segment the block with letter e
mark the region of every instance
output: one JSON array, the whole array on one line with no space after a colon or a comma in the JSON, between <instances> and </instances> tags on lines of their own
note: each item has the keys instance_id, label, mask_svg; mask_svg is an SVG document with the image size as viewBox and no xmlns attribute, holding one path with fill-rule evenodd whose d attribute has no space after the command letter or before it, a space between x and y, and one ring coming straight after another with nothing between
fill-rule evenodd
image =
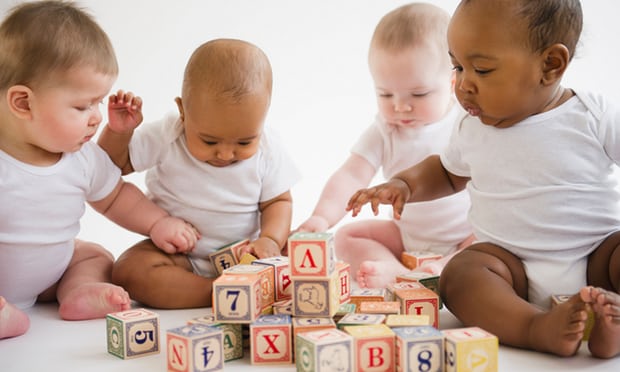
<instances>
[{"instance_id":1,"label":"block with letter e","mask_svg":"<svg viewBox=\"0 0 620 372\"><path fill-rule=\"evenodd\" d=\"M193 324L167 330L167 364L169 372L204 372L219 371L223 369L224 360L223 343L223 333L221 329L199 324Z\"/></svg>"},{"instance_id":2,"label":"block with letter e","mask_svg":"<svg viewBox=\"0 0 620 372\"><path fill-rule=\"evenodd\" d=\"M111 313L106 315L107 339L107 347L109 353L123 359L133 358L152 354L159 353L159 314L140 308L119 312Z\"/></svg>"},{"instance_id":3,"label":"block with letter e","mask_svg":"<svg viewBox=\"0 0 620 372\"><path fill-rule=\"evenodd\" d=\"M298 232L291 235L288 240L288 248L290 260L291 274L293 277L302 276L311 276L328 277L334 272L336 263L335 256L335 251L333 241L333 234L325 232L316 233L304 232Z\"/></svg>"},{"instance_id":4,"label":"block with letter e","mask_svg":"<svg viewBox=\"0 0 620 372\"><path fill-rule=\"evenodd\" d=\"M441 331L445 338L445 371L450 372L472 371L487 372L494 372L498 370L498 338L494 335L478 327L450 329Z\"/></svg>"}]
</instances>

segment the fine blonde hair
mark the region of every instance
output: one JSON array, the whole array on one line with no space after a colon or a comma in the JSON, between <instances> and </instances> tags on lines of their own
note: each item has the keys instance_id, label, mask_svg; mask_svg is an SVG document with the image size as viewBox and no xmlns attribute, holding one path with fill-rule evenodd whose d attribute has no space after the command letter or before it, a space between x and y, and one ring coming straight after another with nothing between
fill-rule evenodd
<instances>
[{"instance_id":1,"label":"fine blonde hair","mask_svg":"<svg viewBox=\"0 0 620 372\"><path fill-rule=\"evenodd\" d=\"M382 17L375 29L371 41L370 50L379 49L394 53L413 47L424 45L435 47L445 64L450 64L448 52L447 33L450 16L446 11L432 4L419 2L403 5L391 11Z\"/></svg>"},{"instance_id":2,"label":"fine blonde hair","mask_svg":"<svg viewBox=\"0 0 620 372\"><path fill-rule=\"evenodd\" d=\"M260 94L267 94L271 97L272 85L272 70L268 58L262 50L249 42L233 39L216 39L207 42L198 47L193 53L188 62L185 70L183 84L183 98L187 99L195 89L201 90L206 89L210 95L223 100L238 102L247 95Z\"/></svg>"},{"instance_id":3,"label":"fine blonde hair","mask_svg":"<svg viewBox=\"0 0 620 372\"><path fill-rule=\"evenodd\" d=\"M107 35L89 14L70 2L53 0L24 3L13 8L0 25L0 91L15 85L35 85L54 73L61 73L78 66L92 66L96 72L117 76L118 72L117 60L111 43Z\"/></svg>"}]
</instances>

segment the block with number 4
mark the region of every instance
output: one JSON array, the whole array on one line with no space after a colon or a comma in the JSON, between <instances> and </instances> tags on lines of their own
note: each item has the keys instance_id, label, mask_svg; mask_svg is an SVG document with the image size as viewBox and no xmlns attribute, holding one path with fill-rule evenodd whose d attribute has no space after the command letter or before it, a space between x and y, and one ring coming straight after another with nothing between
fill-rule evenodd
<instances>
[{"instance_id":1,"label":"block with number 4","mask_svg":"<svg viewBox=\"0 0 620 372\"><path fill-rule=\"evenodd\" d=\"M167 364L169 372L206 372L219 371L223 369L224 360L223 341L223 333L220 328L197 324L168 329L167 334Z\"/></svg>"}]
</instances>

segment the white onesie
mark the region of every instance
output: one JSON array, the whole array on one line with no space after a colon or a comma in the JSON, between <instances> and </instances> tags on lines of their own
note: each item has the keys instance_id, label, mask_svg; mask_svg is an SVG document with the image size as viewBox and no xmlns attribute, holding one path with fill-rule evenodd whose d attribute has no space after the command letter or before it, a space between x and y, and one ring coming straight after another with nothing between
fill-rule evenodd
<instances>
[{"instance_id":1,"label":"white onesie","mask_svg":"<svg viewBox=\"0 0 620 372\"><path fill-rule=\"evenodd\" d=\"M132 166L137 171L147 170L146 181L149 197L157 204L172 215L183 219L194 225L202 236L193 252L189 256L196 273L205 276L214 276L215 272L207 257L218 248L242 239L256 239L260 232L258 203L269 200L289 190L299 179L300 175L292 160L274 133L265 127L261 138L259 149L253 157L226 167L215 167L197 160L189 153L178 114L170 114L160 121L143 125L134 133L129 147Z\"/></svg>"},{"instance_id":2,"label":"white onesie","mask_svg":"<svg viewBox=\"0 0 620 372\"><path fill-rule=\"evenodd\" d=\"M365 158L377 170L381 167L386 180L402 170L420 162L430 155L440 153L447 145L458 115L463 112L459 105L454 105L450 112L438 122L418 128L407 128L389 125L378 115L373 123L358 140L351 151ZM400 220L394 220L400 230L405 249L409 251L429 251L444 255L454 252L459 244L471 234L471 229L467 221L467 214L469 207L469 195L464 191L451 196L431 201L406 204Z\"/></svg>"},{"instance_id":3,"label":"white onesie","mask_svg":"<svg viewBox=\"0 0 620 372\"><path fill-rule=\"evenodd\" d=\"M472 201L470 220L478 241L494 243L507 249L522 259L528 276L530 302L546 307L550 305L549 296L553 294L573 294L586 284L587 257L610 234L618 230L620 226L619 196L612 166L620 161L620 111L598 95L577 93L574 97L555 109L528 118L511 127L500 129L482 124L478 118L465 115L456 126L449 146L441 157L442 162L447 170L457 175L472 178L467 187Z\"/></svg>"},{"instance_id":4,"label":"white onesie","mask_svg":"<svg viewBox=\"0 0 620 372\"><path fill-rule=\"evenodd\" d=\"M57 163L48 167L39 167L23 163L0 151L0 295L4 296L9 302L21 308L29 307L34 304L38 295L59 280L65 271L73 255L74 241L79 231L79 221L85 210L85 202L101 200L111 193L120 180L120 171L111 161L105 152L92 142L88 142L76 153L65 153Z\"/></svg>"}]
</instances>

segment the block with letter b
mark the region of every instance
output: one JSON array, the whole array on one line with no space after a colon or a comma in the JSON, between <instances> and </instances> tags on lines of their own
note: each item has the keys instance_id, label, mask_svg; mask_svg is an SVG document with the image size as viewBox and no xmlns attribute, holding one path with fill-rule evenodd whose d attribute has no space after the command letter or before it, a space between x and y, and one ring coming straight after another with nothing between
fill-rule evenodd
<instances>
[{"instance_id":1,"label":"block with letter b","mask_svg":"<svg viewBox=\"0 0 620 372\"><path fill-rule=\"evenodd\" d=\"M498 370L498 338L494 335L478 327L450 329L441 331L444 335L445 339L445 371L450 372L472 371L487 372L494 372Z\"/></svg>"},{"instance_id":2,"label":"block with letter b","mask_svg":"<svg viewBox=\"0 0 620 372\"><path fill-rule=\"evenodd\" d=\"M355 352L355 371L394 371L396 366L395 359L395 336L393 331L382 323L377 325L369 325L345 326L343 330L353 336L353 343Z\"/></svg>"},{"instance_id":3,"label":"block with letter b","mask_svg":"<svg viewBox=\"0 0 620 372\"><path fill-rule=\"evenodd\" d=\"M109 353L123 359L135 358L136 357L159 353L159 315L142 308L107 314L106 318L107 336L107 347Z\"/></svg>"},{"instance_id":4,"label":"block with letter b","mask_svg":"<svg viewBox=\"0 0 620 372\"><path fill-rule=\"evenodd\" d=\"M431 326L413 326L409 327L400 327L392 329L396 336L396 360L397 370L402 371L416 371L439 372L443 371L444 367L444 336L440 331Z\"/></svg>"},{"instance_id":5,"label":"block with letter b","mask_svg":"<svg viewBox=\"0 0 620 372\"><path fill-rule=\"evenodd\" d=\"M335 251L333 241L333 234L325 232L316 233L304 232L297 232L290 236L288 240L288 247L290 259L291 273L292 277L303 276L313 276L326 277L331 276L335 269L336 262L335 257Z\"/></svg>"},{"instance_id":6,"label":"block with letter b","mask_svg":"<svg viewBox=\"0 0 620 372\"><path fill-rule=\"evenodd\" d=\"M167 364L169 372L204 372L219 371L223 369L224 360L223 341L223 333L220 328L197 324L193 324L167 330Z\"/></svg>"}]
</instances>

